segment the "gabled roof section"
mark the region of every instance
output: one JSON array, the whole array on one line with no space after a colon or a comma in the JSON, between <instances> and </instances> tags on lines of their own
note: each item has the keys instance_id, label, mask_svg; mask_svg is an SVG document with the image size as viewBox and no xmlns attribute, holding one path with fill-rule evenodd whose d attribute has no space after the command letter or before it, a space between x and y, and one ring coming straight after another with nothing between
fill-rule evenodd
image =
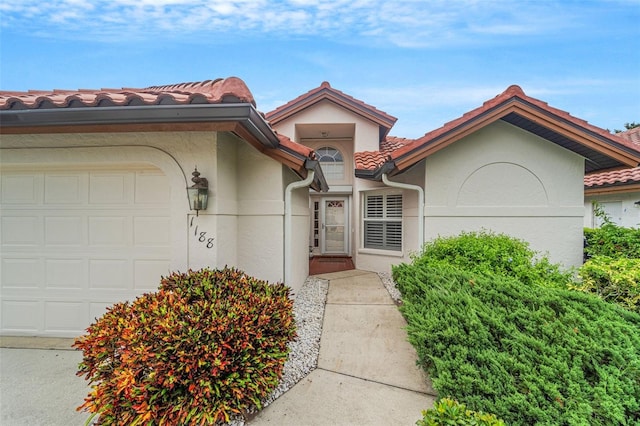
<instances>
[{"instance_id":1,"label":"gabled roof section","mask_svg":"<svg viewBox=\"0 0 640 426\"><path fill-rule=\"evenodd\" d=\"M590 195L610 193L636 191L640 191L640 166L634 168L630 168L599 173L594 173L586 175L584 179L585 194ZM640 126L620 133L617 134L640 148Z\"/></svg>"},{"instance_id":2,"label":"gabled roof section","mask_svg":"<svg viewBox=\"0 0 640 426\"><path fill-rule=\"evenodd\" d=\"M235 76L230 78L149 87L140 89L132 88L88 90L63 90L18 92L0 91L0 134L107 132L182 131L224 131L233 133L245 140L261 152L289 167L302 178L306 178L308 170L316 170L312 187L319 191L326 191L328 187L313 151L302 145L276 134L256 108L254 97L244 82Z\"/></svg>"},{"instance_id":3,"label":"gabled roof section","mask_svg":"<svg viewBox=\"0 0 640 426\"><path fill-rule=\"evenodd\" d=\"M318 87L292 100L270 112L265 114L267 120L274 125L322 101L328 101L338 105L377 124L380 131L380 140L383 140L398 119L364 102L331 87L330 83L325 81Z\"/></svg>"},{"instance_id":4,"label":"gabled roof section","mask_svg":"<svg viewBox=\"0 0 640 426\"><path fill-rule=\"evenodd\" d=\"M546 103L526 95L519 86L512 85L506 91L473 110L435 130L392 151L384 165L377 165L376 169L356 170L356 175L364 178L379 179L383 168L389 174L400 173L425 158L468 135L498 120L502 120L557 144L586 158L585 165L585 173L623 167L634 167L640 164L640 150L634 144L627 140L572 116L567 112L551 107Z\"/></svg>"}]
</instances>

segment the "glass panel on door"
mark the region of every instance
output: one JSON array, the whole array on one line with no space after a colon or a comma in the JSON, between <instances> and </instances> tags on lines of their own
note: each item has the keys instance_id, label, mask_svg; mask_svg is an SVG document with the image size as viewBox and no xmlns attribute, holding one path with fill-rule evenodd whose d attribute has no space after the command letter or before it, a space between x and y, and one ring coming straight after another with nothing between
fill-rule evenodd
<instances>
[{"instance_id":1,"label":"glass panel on door","mask_svg":"<svg viewBox=\"0 0 640 426\"><path fill-rule=\"evenodd\" d=\"M345 200L324 200L324 222L323 226L324 236L324 252L329 253L346 253L347 249L346 245L345 218Z\"/></svg>"}]
</instances>

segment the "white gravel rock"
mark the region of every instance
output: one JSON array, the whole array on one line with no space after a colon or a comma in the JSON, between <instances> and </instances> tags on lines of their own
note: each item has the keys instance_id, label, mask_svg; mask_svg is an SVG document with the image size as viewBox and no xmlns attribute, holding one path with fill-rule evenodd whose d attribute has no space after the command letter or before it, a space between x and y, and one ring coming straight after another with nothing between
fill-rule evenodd
<instances>
[{"instance_id":1,"label":"white gravel rock","mask_svg":"<svg viewBox=\"0 0 640 426\"><path fill-rule=\"evenodd\" d=\"M394 302L398 305L402 304L400 291L397 289L396 284L393 280L390 273L378 273L379 276L385 288L386 288Z\"/></svg>"}]
</instances>

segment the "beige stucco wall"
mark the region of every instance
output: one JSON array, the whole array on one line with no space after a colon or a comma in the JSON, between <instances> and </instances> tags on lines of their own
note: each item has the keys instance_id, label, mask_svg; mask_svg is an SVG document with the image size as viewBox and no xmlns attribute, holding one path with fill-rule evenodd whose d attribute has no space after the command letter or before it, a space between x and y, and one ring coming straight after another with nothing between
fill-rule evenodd
<instances>
[{"instance_id":1,"label":"beige stucco wall","mask_svg":"<svg viewBox=\"0 0 640 426\"><path fill-rule=\"evenodd\" d=\"M331 124L344 123L355 124L355 151L377 151L379 148L379 139L378 126L361 116L347 110L331 102L324 100L298 113L294 116L286 119L274 126L279 133L283 134L296 141L300 141L295 128L296 124Z\"/></svg>"},{"instance_id":2,"label":"beige stucco wall","mask_svg":"<svg viewBox=\"0 0 640 426\"><path fill-rule=\"evenodd\" d=\"M508 234L528 241L534 250L549 254L551 260L569 267L581 265L582 256L582 231L584 211L583 198L583 158L543 139L503 122L495 122L433 155L425 160L425 232L427 240L443 235L452 235L460 232L485 229Z\"/></svg>"},{"instance_id":3,"label":"beige stucco wall","mask_svg":"<svg viewBox=\"0 0 640 426\"><path fill-rule=\"evenodd\" d=\"M300 179L276 161L260 153L247 143L230 134L210 132L165 132L151 133L20 135L2 135L0 157L2 164L40 164L44 166L55 164L93 164L106 166L120 164L150 163L161 169L168 178L171 194L171 269L184 271L190 268L235 266L257 277L271 281L282 281L284 276L283 264L284 168L287 182ZM296 227L296 247L304 247L303 264L296 266L295 285L301 285L306 277L307 259L308 210L307 197L296 194L296 205L304 205L304 209L297 209ZM185 187L192 185L191 173L196 165L202 176L209 180L209 207L196 217L189 209Z\"/></svg>"}]
</instances>

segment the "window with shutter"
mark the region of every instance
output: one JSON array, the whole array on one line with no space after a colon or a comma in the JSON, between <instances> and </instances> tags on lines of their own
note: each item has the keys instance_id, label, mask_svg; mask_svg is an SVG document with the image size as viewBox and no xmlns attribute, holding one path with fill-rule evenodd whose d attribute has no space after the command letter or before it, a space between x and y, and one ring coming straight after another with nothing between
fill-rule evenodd
<instances>
[{"instance_id":1,"label":"window with shutter","mask_svg":"<svg viewBox=\"0 0 640 426\"><path fill-rule=\"evenodd\" d=\"M402 194L372 194L365 196L364 221L364 248L399 251L402 250Z\"/></svg>"}]
</instances>

